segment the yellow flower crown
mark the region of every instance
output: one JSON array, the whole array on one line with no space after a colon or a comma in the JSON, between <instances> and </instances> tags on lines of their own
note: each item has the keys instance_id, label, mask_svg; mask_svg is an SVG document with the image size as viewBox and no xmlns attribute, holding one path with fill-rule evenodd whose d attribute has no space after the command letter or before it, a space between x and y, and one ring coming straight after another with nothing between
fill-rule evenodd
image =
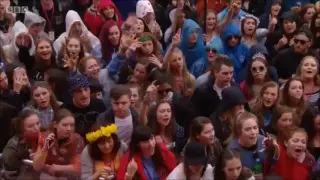
<instances>
[{"instance_id":1,"label":"yellow flower crown","mask_svg":"<svg viewBox=\"0 0 320 180\"><path fill-rule=\"evenodd\" d=\"M87 132L86 137L87 141L91 143L91 142L95 142L96 141L100 138L104 136L107 137L109 137L112 133L116 133L117 131L117 126L114 124L112 124L108 126L103 126L98 129L97 131L88 133Z\"/></svg>"}]
</instances>

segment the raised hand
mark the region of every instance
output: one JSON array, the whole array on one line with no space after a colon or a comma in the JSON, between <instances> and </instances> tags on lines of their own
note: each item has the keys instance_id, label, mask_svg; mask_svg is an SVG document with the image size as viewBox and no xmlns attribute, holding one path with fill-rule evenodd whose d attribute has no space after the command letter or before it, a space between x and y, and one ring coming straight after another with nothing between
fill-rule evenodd
<instances>
[{"instance_id":1,"label":"raised hand","mask_svg":"<svg viewBox=\"0 0 320 180\"><path fill-rule=\"evenodd\" d=\"M172 37L172 45L176 47L177 46L181 43L181 29L182 28L178 29L177 33Z\"/></svg>"}]
</instances>

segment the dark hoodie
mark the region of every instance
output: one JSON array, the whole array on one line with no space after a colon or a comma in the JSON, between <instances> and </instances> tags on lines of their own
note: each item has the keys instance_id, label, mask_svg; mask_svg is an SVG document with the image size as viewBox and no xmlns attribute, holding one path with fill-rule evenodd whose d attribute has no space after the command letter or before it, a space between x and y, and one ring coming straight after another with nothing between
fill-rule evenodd
<instances>
[{"instance_id":1,"label":"dark hoodie","mask_svg":"<svg viewBox=\"0 0 320 180\"><path fill-rule=\"evenodd\" d=\"M243 79L244 78L240 76L245 67L247 66L248 62L249 49L245 44L241 42L241 38L240 38L238 43L239 44L234 47L230 47L228 44L228 38L231 36L236 36L241 37L241 33L240 30L236 24L229 24L223 34L222 37L225 55L226 55L232 60L234 68L234 78L236 82L240 83Z\"/></svg>"},{"instance_id":2,"label":"dark hoodie","mask_svg":"<svg viewBox=\"0 0 320 180\"><path fill-rule=\"evenodd\" d=\"M271 59L279 52L283 49L289 48L290 47L289 44L290 41L294 36L298 29L298 16L292 12L285 12L282 17L281 28L281 30L269 34L266 41L265 46L266 46L269 53L269 58ZM288 20L296 22L297 28L296 26L296 30L292 33L289 34L289 33L284 32L284 28L283 25L284 20ZM277 52L274 47L283 36L284 36L288 39L288 43L281 48Z\"/></svg>"},{"instance_id":3,"label":"dark hoodie","mask_svg":"<svg viewBox=\"0 0 320 180\"><path fill-rule=\"evenodd\" d=\"M210 120L211 118L215 131L215 136L222 142L224 142L230 135L232 131L232 129L230 129L230 125L228 121L221 118L222 113L226 112L231 109L237 105L244 105L248 108L247 100L239 88L234 86L232 86L227 88L222 91L222 99L218 107L217 111L213 113L210 116Z\"/></svg>"},{"instance_id":4,"label":"dark hoodie","mask_svg":"<svg viewBox=\"0 0 320 180\"><path fill-rule=\"evenodd\" d=\"M270 1L271 0L267 1L264 8L265 8L265 9L264 13L259 16L260 24L259 23L259 28L267 28L269 27L270 17L271 8L273 4L277 3L281 3L281 0L274 0ZM278 22L275 27L275 31L278 31L280 28L280 19L278 14L278 17L277 18ZM281 13L281 12L280 10L279 14Z\"/></svg>"}]
</instances>

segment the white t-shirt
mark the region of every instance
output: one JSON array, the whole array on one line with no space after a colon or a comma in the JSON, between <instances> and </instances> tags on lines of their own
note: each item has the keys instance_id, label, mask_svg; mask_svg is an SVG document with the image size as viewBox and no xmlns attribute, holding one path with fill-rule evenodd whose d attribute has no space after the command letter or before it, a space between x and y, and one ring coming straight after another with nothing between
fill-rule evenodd
<instances>
[{"instance_id":1,"label":"white t-shirt","mask_svg":"<svg viewBox=\"0 0 320 180\"><path fill-rule=\"evenodd\" d=\"M131 137L133 130L133 121L132 116L130 111L130 115L127 117L123 119L116 117L115 118L115 123L117 126L118 131L117 134L119 139L124 142L128 145L131 139Z\"/></svg>"}]
</instances>

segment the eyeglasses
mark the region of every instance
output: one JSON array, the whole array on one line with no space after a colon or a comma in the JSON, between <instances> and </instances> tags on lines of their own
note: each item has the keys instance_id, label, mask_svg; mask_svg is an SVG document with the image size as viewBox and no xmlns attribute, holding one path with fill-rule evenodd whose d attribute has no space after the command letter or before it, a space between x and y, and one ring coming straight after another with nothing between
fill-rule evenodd
<instances>
[{"instance_id":1,"label":"eyeglasses","mask_svg":"<svg viewBox=\"0 0 320 180\"><path fill-rule=\"evenodd\" d=\"M294 43L298 44L299 43L302 45L306 44L308 41L304 40L302 40L294 38Z\"/></svg>"},{"instance_id":2,"label":"eyeglasses","mask_svg":"<svg viewBox=\"0 0 320 180\"><path fill-rule=\"evenodd\" d=\"M158 90L158 94L165 94L163 93L169 94L167 93L171 92L171 88L167 88L169 89L162 90Z\"/></svg>"},{"instance_id":3,"label":"eyeglasses","mask_svg":"<svg viewBox=\"0 0 320 180\"><path fill-rule=\"evenodd\" d=\"M211 48L207 48L206 51L208 52L217 53L216 49Z\"/></svg>"},{"instance_id":4,"label":"eyeglasses","mask_svg":"<svg viewBox=\"0 0 320 180\"><path fill-rule=\"evenodd\" d=\"M260 66L258 67L252 67L251 71L252 69L252 73L253 71L255 73L264 71L265 69L265 67L264 66Z\"/></svg>"}]
</instances>

